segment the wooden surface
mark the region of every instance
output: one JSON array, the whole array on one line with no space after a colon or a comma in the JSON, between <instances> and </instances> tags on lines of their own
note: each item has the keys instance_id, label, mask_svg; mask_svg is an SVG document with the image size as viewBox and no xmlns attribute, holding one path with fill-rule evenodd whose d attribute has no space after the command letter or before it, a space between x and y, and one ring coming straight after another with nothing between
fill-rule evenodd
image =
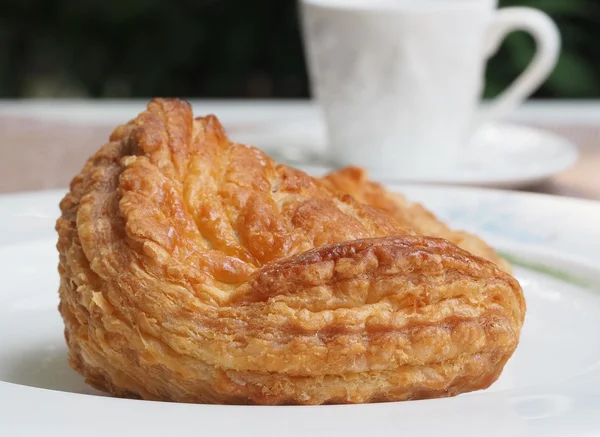
<instances>
[{"instance_id":1,"label":"wooden surface","mask_svg":"<svg viewBox=\"0 0 600 437\"><path fill-rule=\"evenodd\" d=\"M79 171L86 159L106 141L114 125L103 124L70 123L66 121L47 120L18 116L10 116L2 115L0 119L0 193L57 188L65 188L73 175ZM572 140L581 150L581 158L575 166L538 186L528 188L527 190L544 193L600 200L600 125L581 124L559 125L535 122L529 124L558 133Z\"/></svg>"},{"instance_id":2,"label":"wooden surface","mask_svg":"<svg viewBox=\"0 0 600 437\"><path fill-rule=\"evenodd\" d=\"M596 200L600 200L600 126L581 125L563 126L555 126L536 123L534 126L551 131L568 138L576 144L581 154L579 161L571 168L557 175L540 185L529 189L530 191Z\"/></svg>"}]
</instances>

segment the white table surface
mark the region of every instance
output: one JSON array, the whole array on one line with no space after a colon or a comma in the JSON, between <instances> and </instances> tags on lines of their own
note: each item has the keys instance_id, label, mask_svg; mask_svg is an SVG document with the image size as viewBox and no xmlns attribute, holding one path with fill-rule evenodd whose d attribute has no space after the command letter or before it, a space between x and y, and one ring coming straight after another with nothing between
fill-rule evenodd
<instances>
[{"instance_id":1,"label":"white table surface","mask_svg":"<svg viewBox=\"0 0 600 437\"><path fill-rule=\"evenodd\" d=\"M31 117L38 117L45 120L60 121L67 121L75 123L120 123L143 110L148 100L144 99L112 100L77 100L65 99L55 100L33 99L0 100L0 115ZM254 121L272 119L295 119L309 117L320 117L320 113L315 102L310 100L206 100L190 99L196 113L218 113L220 118L229 121ZM516 110L514 114L508 118L515 121L542 123L551 123L561 125L600 125L600 100L531 100Z\"/></svg>"},{"instance_id":2,"label":"white table surface","mask_svg":"<svg viewBox=\"0 0 600 437\"><path fill-rule=\"evenodd\" d=\"M132 118L144 109L148 99L132 100L0 100L0 192L60 187L67 183L59 174L73 172L83 158L98 148L106 139L112 128ZM325 131L321 113L315 102L307 100L200 100L190 99L196 114L216 113L234 140L254 144L260 139L261 143L275 147L279 144L306 147L308 143L316 150L325 147ZM576 166L533 190L554 194L600 199L600 101L561 101L541 100L527 102L512 115L508 120L543 128L568 137L580 147L582 158ZM61 168L61 160L68 162L71 158L75 163ZM45 166L51 167L49 176L43 176ZM27 176L16 170L27 166ZM59 153L53 153L58 147Z\"/></svg>"}]
</instances>

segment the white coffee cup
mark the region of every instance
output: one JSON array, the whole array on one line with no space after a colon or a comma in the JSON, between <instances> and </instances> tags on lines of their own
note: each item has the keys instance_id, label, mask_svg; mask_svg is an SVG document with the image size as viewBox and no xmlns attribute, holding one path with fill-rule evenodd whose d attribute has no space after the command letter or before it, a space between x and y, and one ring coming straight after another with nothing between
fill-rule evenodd
<instances>
[{"instance_id":1,"label":"white coffee cup","mask_svg":"<svg viewBox=\"0 0 600 437\"><path fill-rule=\"evenodd\" d=\"M303 27L312 87L324 111L333 161L339 165L358 164L377 171L380 176L392 176L403 170L430 172L456 165L468 154L468 140L478 126L485 122L504 116L524 101L547 77L555 66L560 46L559 33L553 21L545 14L535 9L520 7L497 9L497 0L301 0ZM483 109L480 104L486 60L495 52L506 35L515 30L526 30L534 37L537 47L535 57L525 71L502 94Z\"/></svg>"}]
</instances>

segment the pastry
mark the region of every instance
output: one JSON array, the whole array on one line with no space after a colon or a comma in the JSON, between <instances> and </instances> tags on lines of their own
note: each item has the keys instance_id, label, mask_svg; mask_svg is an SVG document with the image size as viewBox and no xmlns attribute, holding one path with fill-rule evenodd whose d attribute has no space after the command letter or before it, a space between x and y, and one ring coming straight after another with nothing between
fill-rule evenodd
<instances>
[{"instance_id":1,"label":"pastry","mask_svg":"<svg viewBox=\"0 0 600 437\"><path fill-rule=\"evenodd\" d=\"M334 187L352 195L356 200L386 212L396 218L401 224L414 230L421 235L441 237L474 254L489 260L495 263L506 272L511 273L512 269L509 263L497 255L494 249L476 236L464 231L453 231L420 204L410 202L400 194L387 191L384 187L377 183L368 180L368 174L364 169L357 167L347 167L327 175L325 179L334 185Z\"/></svg>"},{"instance_id":2,"label":"pastry","mask_svg":"<svg viewBox=\"0 0 600 437\"><path fill-rule=\"evenodd\" d=\"M57 222L60 283L60 312L64 320L70 363L93 386L117 396L181 402L275 404L355 403L443 397L488 387L497 377L517 346L526 308L519 282L491 262L463 250L448 240L421 235L414 223L361 203L326 180L318 180L290 167L276 164L260 150L230 142L214 115L194 119L189 105L184 101L156 99L134 120L118 128L71 182L70 191L60 204L62 214Z\"/></svg>"}]
</instances>

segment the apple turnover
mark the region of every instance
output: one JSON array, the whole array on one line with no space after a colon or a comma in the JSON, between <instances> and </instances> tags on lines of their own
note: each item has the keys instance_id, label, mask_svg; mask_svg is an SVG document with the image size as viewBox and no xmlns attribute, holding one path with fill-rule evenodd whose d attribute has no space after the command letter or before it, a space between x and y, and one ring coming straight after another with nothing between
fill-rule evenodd
<instances>
[{"instance_id":1,"label":"apple turnover","mask_svg":"<svg viewBox=\"0 0 600 437\"><path fill-rule=\"evenodd\" d=\"M70 363L92 386L118 396L167 401L245 404L309 404L390 401L450 396L487 387L496 380L517 345L526 310L519 283L494 263L466 251L446 239L423 235L420 220L402 220L398 211L364 204L337 188L332 178L316 179L290 167L279 165L259 150L229 141L215 116L193 118L190 106L183 101L156 99L134 120L115 129L108 142L87 162L60 205L62 214L57 223L60 283L60 312L64 320Z\"/></svg>"}]
</instances>

